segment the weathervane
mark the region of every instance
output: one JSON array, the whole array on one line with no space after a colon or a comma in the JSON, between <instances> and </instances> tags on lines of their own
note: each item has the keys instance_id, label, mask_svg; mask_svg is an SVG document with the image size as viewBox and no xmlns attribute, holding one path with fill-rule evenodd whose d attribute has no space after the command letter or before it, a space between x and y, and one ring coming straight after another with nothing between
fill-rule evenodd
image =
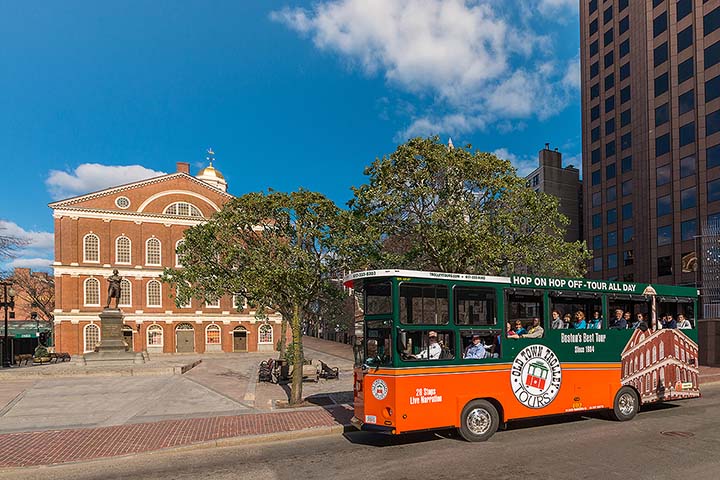
<instances>
[{"instance_id":1,"label":"weathervane","mask_svg":"<svg viewBox=\"0 0 720 480\"><path fill-rule=\"evenodd\" d=\"M212 167L215 158L214 157L215 154L212 148L208 148L207 151L208 156L206 158L208 161L210 166Z\"/></svg>"}]
</instances>

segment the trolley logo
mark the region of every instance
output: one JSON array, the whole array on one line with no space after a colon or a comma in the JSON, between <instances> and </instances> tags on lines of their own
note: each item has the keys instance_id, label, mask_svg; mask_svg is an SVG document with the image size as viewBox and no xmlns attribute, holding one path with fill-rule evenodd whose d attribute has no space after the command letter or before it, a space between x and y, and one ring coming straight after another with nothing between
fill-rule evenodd
<instances>
[{"instance_id":1,"label":"trolley logo","mask_svg":"<svg viewBox=\"0 0 720 480\"><path fill-rule=\"evenodd\" d=\"M373 396L378 400L383 400L387 396L388 392L388 387L385 381L381 379L376 379L372 384L371 389Z\"/></svg>"},{"instance_id":2,"label":"trolley logo","mask_svg":"<svg viewBox=\"0 0 720 480\"><path fill-rule=\"evenodd\" d=\"M553 351L544 345L529 345L517 354L511 368L511 387L515 396L519 402L528 407L538 409L549 405L556 397L560 389L562 373L559 360Z\"/></svg>"}]
</instances>

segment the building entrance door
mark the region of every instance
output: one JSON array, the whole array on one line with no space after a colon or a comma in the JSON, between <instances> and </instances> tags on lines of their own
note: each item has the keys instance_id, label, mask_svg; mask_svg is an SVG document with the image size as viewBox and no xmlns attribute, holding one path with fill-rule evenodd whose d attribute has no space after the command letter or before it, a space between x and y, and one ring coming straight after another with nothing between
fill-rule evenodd
<instances>
[{"instance_id":1,"label":"building entrance door","mask_svg":"<svg viewBox=\"0 0 720 480\"><path fill-rule=\"evenodd\" d=\"M194 329L190 324L184 323L179 325L176 329L176 351L179 353L194 353Z\"/></svg>"},{"instance_id":2,"label":"building entrance door","mask_svg":"<svg viewBox=\"0 0 720 480\"><path fill-rule=\"evenodd\" d=\"M243 329L241 330L237 329L233 331L233 352L247 352L247 331Z\"/></svg>"},{"instance_id":3,"label":"building entrance door","mask_svg":"<svg viewBox=\"0 0 720 480\"><path fill-rule=\"evenodd\" d=\"M132 328L128 326L124 326L122 330L123 332L123 339L127 346L127 350L132 352L133 350L134 352L133 336L133 332Z\"/></svg>"}]
</instances>

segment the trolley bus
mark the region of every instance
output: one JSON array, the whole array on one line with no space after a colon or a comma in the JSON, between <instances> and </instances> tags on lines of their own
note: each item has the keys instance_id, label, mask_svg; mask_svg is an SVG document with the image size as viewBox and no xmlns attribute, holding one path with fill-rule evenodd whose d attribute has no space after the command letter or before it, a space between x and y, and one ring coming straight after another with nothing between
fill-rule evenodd
<instances>
[{"instance_id":1,"label":"trolley bus","mask_svg":"<svg viewBox=\"0 0 720 480\"><path fill-rule=\"evenodd\" d=\"M618 421L632 420L642 404L699 397L696 311L698 292L695 288L584 279L553 278L522 275L504 277L403 270L375 270L353 273L345 278L344 285L355 290L362 317L363 340L354 371L354 426L358 429L397 434L413 431L455 427L467 441L484 441L491 437L501 424L514 419L606 409Z\"/></svg>"}]
</instances>

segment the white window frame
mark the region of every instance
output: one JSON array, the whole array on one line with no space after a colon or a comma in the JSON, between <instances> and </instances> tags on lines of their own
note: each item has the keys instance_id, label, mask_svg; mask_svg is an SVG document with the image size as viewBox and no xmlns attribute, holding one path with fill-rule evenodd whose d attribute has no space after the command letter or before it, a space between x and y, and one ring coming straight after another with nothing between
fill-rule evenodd
<instances>
[{"instance_id":1,"label":"white window frame","mask_svg":"<svg viewBox=\"0 0 720 480\"><path fill-rule=\"evenodd\" d=\"M220 302L220 298L219 296L216 300L216 303L205 302L205 307L208 308L218 309L221 307Z\"/></svg>"},{"instance_id":2,"label":"white window frame","mask_svg":"<svg viewBox=\"0 0 720 480\"><path fill-rule=\"evenodd\" d=\"M179 239L175 244L175 266L176 268L180 268L183 266L180 262L179 256L177 252L178 247L183 243L184 243L184 239Z\"/></svg>"},{"instance_id":3,"label":"white window frame","mask_svg":"<svg viewBox=\"0 0 720 480\"><path fill-rule=\"evenodd\" d=\"M86 325L83 329L83 352L86 353L93 352L95 347L100 344L101 340L101 330L98 325L94 324L95 323L91 323ZM97 342L92 349L88 349L87 332L90 327L93 327L97 332Z\"/></svg>"},{"instance_id":4,"label":"white window frame","mask_svg":"<svg viewBox=\"0 0 720 480\"><path fill-rule=\"evenodd\" d=\"M208 325L205 329L205 345L222 345L222 330L220 326L213 323ZM217 339L218 341L212 343L208 341L208 333L211 329L218 332Z\"/></svg>"},{"instance_id":5,"label":"white window frame","mask_svg":"<svg viewBox=\"0 0 720 480\"><path fill-rule=\"evenodd\" d=\"M132 282L127 279L121 279L121 296L117 306L128 307L132 307ZM127 298L129 302L123 304L123 296L127 293Z\"/></svg>"},{"instance_id":6,"label":"white window frame","mask_svg":"<svg viewBox=\"0 0 720 480\"><path fill-rule=\"evenodd\" d=\"M192 297L188 302L187 304L183 304L178 307L179 308L192 308ZM180 287L176 286L176 297L178 296L179 292L179 288Z\"/></svg>"},{"instance_id":7,"label":"white window frame","mask_svg":"<svg viewBox=\"0 0 720 480\"><path fill-rule=\"evenodd\" d=\"M261 344L273 344L274 336L273 327L269 324L263 324L259 326L258 331L258 343ZM270 336L270 340L268 341L262 341L262 334L261 330L268 330L269 328Z\"/></svg>"},{"instance_id":8,"label":"white window frame","mask_svg":"<svg viewBox=\"0 0 720 480\"><path fill-rule=\"evenodd\" d=\"M126 235L121 235L116 238L115 243L115 263L122 265L130 265L132 262L132 241ZM128 257L128 261L121 261L119 257L120 248L119 247L119 242L124 239L128 241L128 251L127 253Z\"/></svg>"},{"instance_id":9,"label":"white window frame","mask_svg":"<svg viewBox=\"0 0 720 480\"><path fill-rule=\"evenodd\" d=\"M165 214L179 216L195 218L205 218L201 210L193 204L185 201L175 202L169 205L164 209L163 213ZM180 204L187 205L188 214L187 215L179 213ZM193 209L197 212L197 215L192 215Z\"/></svg>"},{"instance_id":10,"label":"white window frame","mask_svg":"<svg viewBox=\"0 0 720 480\"><path fill-rule=\"evenodd\" d=\"M146 307L153 307L162 308L162 283L154 279L147 282L146 287ZM158 284L160 289L159 292L159 303L155 304L151 303L150 290L151 285L155 285L153 284Z\"/></svg>"},{"instance_id":11,"label":"white window frame","mask_svg":"<svg viewBox=\"0 0 720 480\"><path fill-rule=\"evenodd\" d=\"M232 297L232 303L233 311L238 311L237 299L241 295L237 294L233 294ZM241 307L239 311L245 310L248 306L247 300L243 295L243 302Z\"/></svg>"},{"instance_id":12,"label":"white window frame","mask_svg":"<svg viewBox=\"0 0 720 480\"><path fill-rule=\"evenodd\" d=\"M146 240L145 257L145 265L150 266L162 266L162 242L156 237L151 237ZM150 263L150 257L149 246L151 241L156 241L158 245L158 263Z\"/></svg>"},{"instance_id":13,"label":"white window frame","mask_svg":"<svg viewBox=\"0 0 720 480\"><path fill-rule=\"evenodd\" d=\"M162 326L155 323L147 327L146 334L146 343L147 347L164 347L164 330ZM151 331L158 331L159 329L160 335L160 344L150 344L150 335Z\"/></svg>"},{"instance_id":14,"label":"white window frame","mask_svg":"<svg viewBox=\"0 0 720 480\"><path fill-rule=\"evenodd\" d=\"M100 288L100 283L98 279L94 277L90 277L85 279L83 283L83 297L84 303L83 301L84 306L95 307L99 307L101 303ZM88 283L92 280L97 286L97 303L88 303Z\"/></svg>"},{"instance_id":15,"label":"white window frame","mask_svg":"<svg viewBox=\"0 0 720 480\"><path fill-rule=\"evenodd\" d=\"M100 263L100 240L99 236L91 232L87 234L83 237L83 263ZM87 241L90 237L94 237L97 241L97 260L88 260L88 248Z\"/></svg>"}]
</instances>

